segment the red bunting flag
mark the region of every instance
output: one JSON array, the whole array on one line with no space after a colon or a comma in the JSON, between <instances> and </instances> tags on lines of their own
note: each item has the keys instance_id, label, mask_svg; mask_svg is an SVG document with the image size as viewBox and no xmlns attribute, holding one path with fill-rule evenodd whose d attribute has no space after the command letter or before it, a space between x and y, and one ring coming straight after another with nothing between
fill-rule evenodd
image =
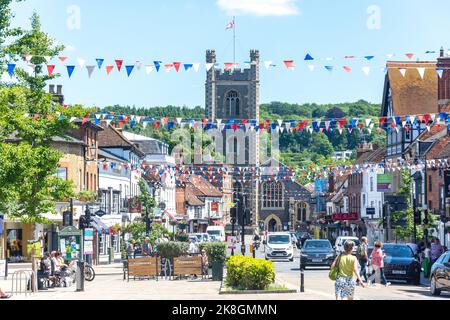
<instances>
[{"instance_id":1,"label":"red bunting flag","mask_svg":"<svg viewBox=\"0 0 450 320\"><path fill-rule=\"evenodd\" d=\"M205 127L208 121L207 117L206 119L205 117L203 120L203 127Z\"/></svg>"},{"instance_id":2,"label":"red bunting flag","mask_svg":"<svg viewBox=\"0 0 450 320\"><path fill-rule=\"evenodd\" d=\"M123 64L123 60L115 60L115 62L119 72L120 72Z\"/></svg>"},{"instance_id":3,"label":"red bunting flag","mask_svg":"<svg viewBox=\"0 0 450 320\"><path fill-rule=\"evenodd\" d=\"M173 62L173 64L175 68L176 72L180 72L179 71L181 65L181 62Z\"/></svg>"},{"instance_id":4,"label":"red bunting flag","mask_svg":"<svg viewBox=\"0 0 450 320\"><path fill-rule=\"evenodd\" d=\"M350 66L345 66L343 67L346 72L349 73L353 70L352 69Z\"/></svg>"},{"instance_id":5,"label":"red bunting flag","mask_svg":"<svg viewBox=\"0 0 450 320\"><path fill-rule=\"evenodd\" d=\"M35 120L35 121L39 118L39 114L35 114L33 120Z\"/></svg>"},{"instance_id":6,"label":"red bunting flag","mask_svg":"<svg viewBox=\"0 0 450 320\"><path fill-rule=\"evenodd\" d=\"M68 58L64 56L60 56L62 57L59 57L59 59L61 62L65 62L67 59Z\"/></svg>"},{"instance_id":7,"label":"red bunting flag","mask_svg":"<svg viewBox=\"0 0 450 320\"><path fill-rule=\"evenodd\" d=\"M160 123L161 122L157 121L155 123L155 128L158 129L160 125Z\"/></svg>"},{"instance_id":8,"label":"red bunting flag","mask_svg":"<svg viewBox=\"0 0 450 320\"><path fill-rule=\"evenodd\" d=\"M430 122L430 115L429 114L425 114L424 117L426 125L427 124Z\"/></svg>"},{"instance_id":9,"label":"red bunting flag","mask_svg":"<svg viewBox=\"0 0 450 320\"><path fill-rule=\"evenodd\" d=\"M233 67L234 63L231 63L227 62L229 63L224 63L225 67L225 70L228 71Z\"/></svg>"},{"instance_id":10,"label":"red bunting flag","mask_svg":"<svg viewBox=\"0 0 450 320\"><path fill-rule=\"evenodd\" d=\"M55 65L47 65L48 76L52 76L55 69Z\"/></svg>"},{"instance_id":11,"label":"red bunting flag","mask_svg":"<svg viewBox=\"0 0 450 320\"><path fill-rule=\"evenodd\" d=\"M106 69L107 75L110 75L111 71L113 70L114 66L110 65L109 65L105 67L107 68Z\"/></svg>"},{"instance_id":12,"label":"red bunting flag","mask_svg":"<svg viewBox=\"0 0 450 320\"><path fill-rule=\"evenodd\" d=\"M294 61L292 60L285 60L284 63L287 69L294 69L295 67Z\"/></svg>"},{"instance_id":13,"label":"red bunting flag","mask_svg":"<svg viewBox=\"0 0 450 320\"><path fill-rule=\"evenodd\" d=\"M353 59L356 57L354 56L345 56L344 59Z\"/></svg>"},{"instance_id":14,"label":"red bunting flag","mask_svg":"<svg viewBox=\"0 0 450 320\"><path fill-rule=\"evenodd\" d=\"M339 128L343 128L346 123L346 118L343 118L338 121Z\"/></svg>"},{"instance_id":15,"label":"red bunting flag","mask_svg":"<svg viewBox=\"0 0 450 320\"><path fill-rule=\"evenodd\" d=\"M381 117L380 120L380 128L383 127L383 126L386 121L386 117Z\"/></svg>"},{"instance_id":16,"label":"red bunting flag","mask_svg":"<svg viewBox=\"0 0 450 320\"><path fill-rule=\"evenodd\" d=\"M411 60L414 56L414 54L413 53L409 53L405 54L407 56L405 57L409 57L407 58Z\"/></svg>"},{"instance_id":17,"label":"red bunting flag","mask_svg":"<svg viewBox=\"0 0 450 320\"><path fill-rule=\"evenodd\" d=\"M87 121L89 119L89 115L85 115L82 120L82 125L84 125Z\"/></svg>"}]
</instances>

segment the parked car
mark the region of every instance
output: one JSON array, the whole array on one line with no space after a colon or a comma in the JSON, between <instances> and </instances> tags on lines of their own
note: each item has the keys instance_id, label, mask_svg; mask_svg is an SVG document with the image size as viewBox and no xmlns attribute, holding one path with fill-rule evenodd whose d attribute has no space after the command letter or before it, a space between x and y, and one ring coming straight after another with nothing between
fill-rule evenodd
<instances>
[{"instance_id":1,"label":"parked car","mask_svg":"<svg viewBox=\"0 0 450 320\"><path fill-rule=\"evenodd\" d=\"M344 245L346 241L353 241L355 244L355 246L352 253L354 255L356 255L357 249L360 244L360 240L356 237L346 236L339 236L336 240L335 245L335 249L336 255L340 255L341 254L344 252Z\"/></svg>"},{"instance_id":2,"label":"parked car","mask_svg":"<svg viewBox=\"0 0 450 320\"><path fill-rule=\"evenodd\" d=\"M439 296L442 291L446 291L450 292L450 251L448 251L442 255L431 268L431 274L430 278L431 280L430 291L433 296Z\"/></svg>"},{"instance_id":3,"label":"parked car","mask_svg":"<svg viewBox=\"0 0 450 320\"><path fill-rule=\"evenodd\" d=\"M205 242L209 242L210 240L210 238L208 234L206 233L196 233L191 235L197 237L197 242L201 243Z\"/></svg>"},{"instance_id":4,"label":"parked car","mask_svg":"<svg viewBox=\"0 0 450 320\"><path fill-rule=\"evenodd\" d=\"M384 262L384 269L385 275L388 280L401 280L418 286L420 283L421 265L417 256L407 244L395 244L389 243L384 245L382 249L386 255Z\"/></svg>"},{"instance_id":5,"label":"parked car","mask_svg":"<svg viewBox=\"0 0 450 320\"><path fill-rule=\"evenodd\" d=\"M293 250L294 250L292 243L291 236L289 232L280 232L276 233L268 233L267 238L263 243L265 246L265 256L266 260L285 260L294 261L294 254Z\"/></svg>"},{"instance_id":6,"label":"parked car","mask_svg":"<svg viewBox=\"0 0 450 320\"><path fill-rule=\"evenodd\" d=\"M326 266L331 267L332 264L335 258L335 253L331 244L329 240L306 240L301 250L301 263L303 267L312 266Z\"/></svg>"},{"instance_id":7,"label":"parked car","mask_svg":"<svg viewBox=\"0 0 450 320\"><path fill-rule=\"evenodd\" d=\"M207 232L209 236L215 236L215 240L223 242L226 241L225 228L222 226L208 226L207 228Z\"/></svg>"}]
</instances>

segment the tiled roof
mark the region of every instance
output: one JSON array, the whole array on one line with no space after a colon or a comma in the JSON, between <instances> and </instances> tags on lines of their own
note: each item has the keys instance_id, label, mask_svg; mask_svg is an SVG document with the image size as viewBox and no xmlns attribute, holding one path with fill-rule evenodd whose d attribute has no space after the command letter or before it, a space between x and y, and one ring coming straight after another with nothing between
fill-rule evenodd
<instances>
[{"instance_id":1,"label":"tiled roof","mask_svg":"<svg viewBox=\"0 0 450 320\"><path fill-rule=\"evenodd\" d=\"M189 183L190 181L203 195L213 197L222 197L222 194L218 189L205 179L197 175L191 175L189 179Z\"/></svg>"},{"instance_id":2,"label":"tiled roof","mask_svg":"<svg viewBox=\"0 0 450 320\"><path fill-rule=\"evenodd\" d=\"M436 62L387 62L388 72L386 78L385 91L383 101L383 115L387 114L387 104L388 84L392 92L393 110L394 115L414 115L428 113L438 113L438 76L436 72ZM417 68L426 68L423 80L417 69ZM404 77L398 69L406 68L406 73Z\"/></svg>"},{"instance_id":3,"label":"tiled roof","mask_svg":"<svg viewBox=\"0 0 450 320\"><path fill-rule=\"evenodd\" d=\"M436 159L450 159L450 143L449 143L447 144L446 144L438 154L437 153Z\"/></svg>"},{"instance_id":4,"label":"tiled roof","mask_svg":"<svg viewBox=\"0 0 450 320\"><path fill-rule=\"evenodd\" d=\"M431 126L430 130L425 130L418 138L419 140L424 141L440 133L445 130L446 130L446 127L441 125L435 125Z\"/></svg>"},{"instance_id":5,"label":"tiled roof","mask_svg":"<svg viewBox=\"0 0 450 320\"><path fill-rule=\"evenodd\" d=\"M104 148L109 147L109 148L114 147L130 149L133 149L134 152L143 158L144 154L136 146L136 145L125 137L120 130L118 130L112 126L104 124L103 129L105 130L98 132L98 140L99 146Z\"/></svg>"},{"instance_id":6,"label":"tiled roof","mask_svg":"<svg viewBox=\"0 0 450 320\"><path fill-rule=\"evenodd\" d=\"M356 158L355 164L356 164L379 163L383 161L386 152L386 148L382 147L372 151L368 151L363 153L357 160Z\"/></svg>"}]
</instances>

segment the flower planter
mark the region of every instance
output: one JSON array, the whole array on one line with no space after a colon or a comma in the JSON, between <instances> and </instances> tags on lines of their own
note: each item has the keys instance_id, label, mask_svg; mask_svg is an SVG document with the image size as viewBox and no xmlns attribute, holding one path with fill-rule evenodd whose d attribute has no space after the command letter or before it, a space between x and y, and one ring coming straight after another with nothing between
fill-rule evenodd
<instances>
[{"instance_id":1,"label":"flower planter","mask_svg":"<svg viewBox=\"0 0 450 320\"><path fill-rule=\"evenodd\" d=\"M212 280L215 281L222 281L223 279L223 274L224 264L220 262L213 262L212 265Z\"/></svg>"}]
</instances>

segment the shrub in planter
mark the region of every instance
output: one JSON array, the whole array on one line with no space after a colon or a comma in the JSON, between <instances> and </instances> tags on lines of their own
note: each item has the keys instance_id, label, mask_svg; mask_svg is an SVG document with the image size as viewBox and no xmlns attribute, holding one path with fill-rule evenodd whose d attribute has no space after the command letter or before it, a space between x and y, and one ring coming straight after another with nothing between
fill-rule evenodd
<instances>
[{"instance_id":1,"label":"shrub in planter","mask_svg":"<svg viewBox=\"0 0 450 320\"><path fill-rule=\"evenodd\" d=\"M274 283L275 279L275 271L273 262L262 259L255 259L251 257L245 257L237 255L230 257L227 263L227 276L226 280L228 285L241 290L264 290L268 288L270 284Z\"/></svg>"},{"instance_id":2,"label":"shrub in planter","mask_svg":"<svg viewBox=\"0 0 450 320\"><path fill-rule=\"evenodd\" d=\"M169 259L182 256L185 255L188 249L188 244L183 242L178 242L171 241L167 242L162 242L158 244L156 246L158 254L163 258L167 258Z\"/></svg>"},{"instance_id":3,"label":"shrub in planter","mask_svg":"<svg viewBox=\"0 0 450 320\"><path fill-rule=\"evenodd\" d=\"M202 246L205 250L208 257L208 261L212 266L212 275L213 281L223 281L223 268L227 257L226 256L227 252L226 251L227 246L226 243L214 242L212 243L207 243L206 245Z\"/></svg>"}]
</instances>

